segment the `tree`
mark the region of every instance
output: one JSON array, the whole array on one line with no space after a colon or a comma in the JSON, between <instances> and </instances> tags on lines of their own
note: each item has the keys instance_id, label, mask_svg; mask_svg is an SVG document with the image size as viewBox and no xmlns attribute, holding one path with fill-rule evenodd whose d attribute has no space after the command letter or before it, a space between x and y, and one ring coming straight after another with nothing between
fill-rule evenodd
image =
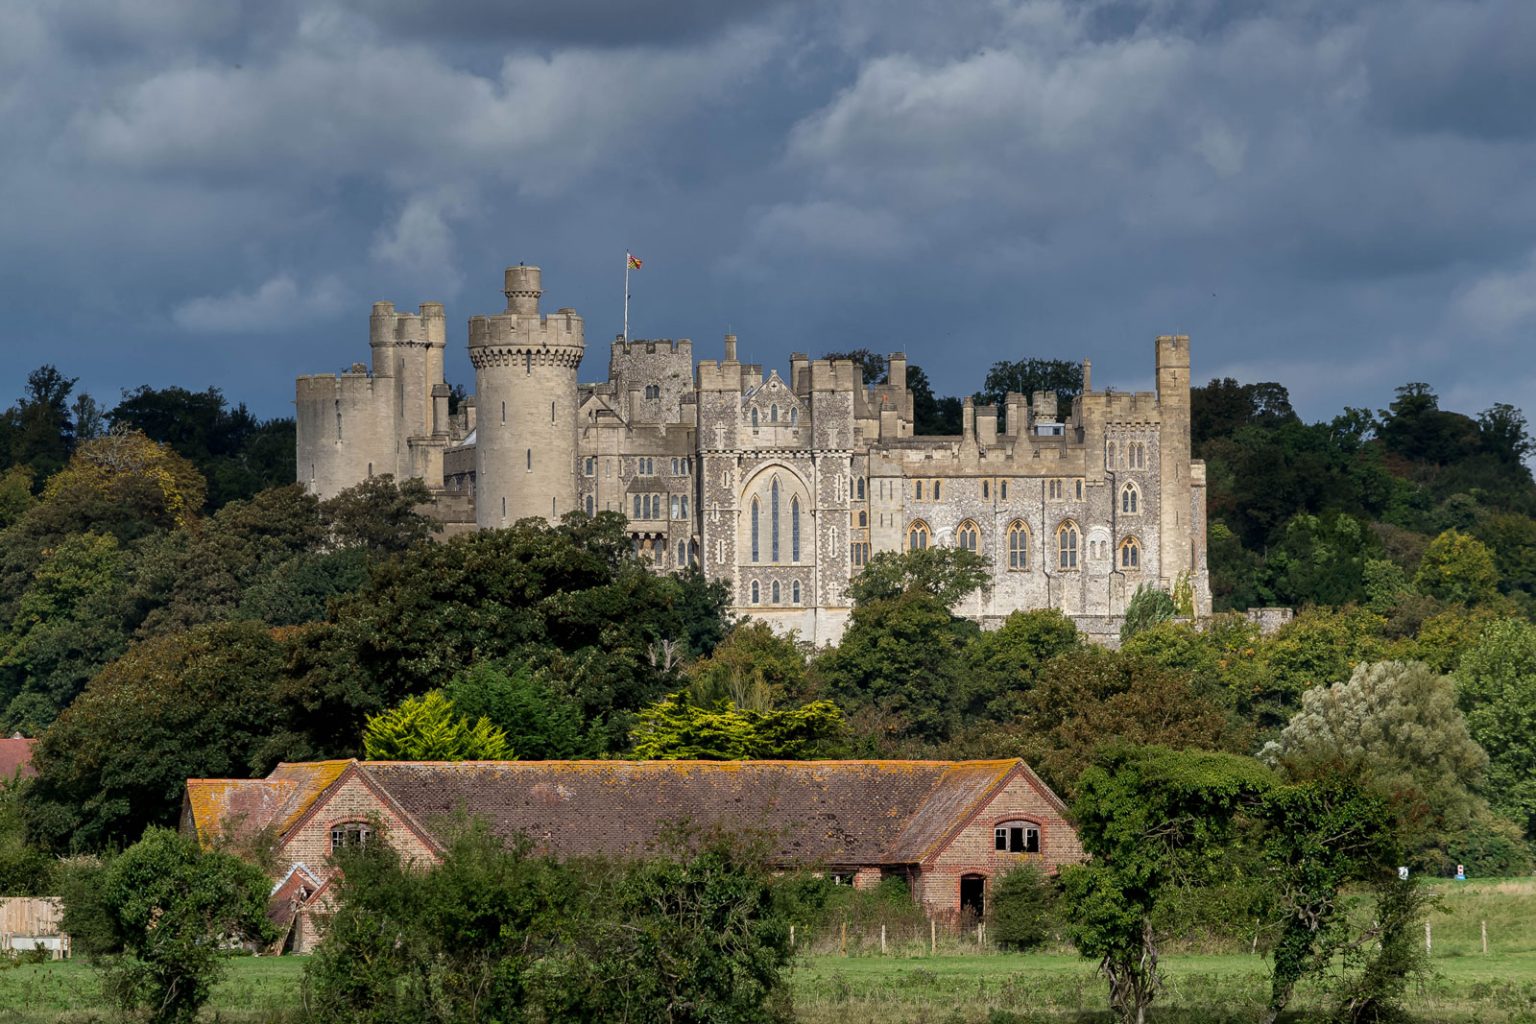
<instances>
[{"instance_id":1,"label":"tree","mask_svg":"<svg viewBox=\"0 0 1536 1024\"><path fill-rule=\"evenodd\" d=\"M471 720L460 715L440 689L418 696L408 697L397 706L367 719L363 735L365 755L372 760L437 761L490 760L511 760L514 756L505 734L484 717Z\"/></svg>"},{"instance_id":2,"label":"tree","mask_svg":"<svg viewBox=\"0 0 1536 1024\"><path fill-rule=\"evenodd\" d=\"M1459 685L1459 705L1465 714L1469 734L1488 755L1487 788L1493 806L1519 824L1528 837L1536 837L1536 626L1520 620L1501 620L1488 626L1473 646L1463 654L1456 675Z\"/></svg>"},{"instance_id":3,"label":"tree","mask_svg":"<svg viewBox=\"0 0 1536 1024\"><path fill-rule=\"evenodd\" d=\"M1432 541L1427 548L1414 579L1415 586L1421 593L1443 600L1472 606L1496 598L1499 579L1492 552L1476 538L1455 530L1447 530Z\"/></svg>"},{"instance_id":4,"label":"tree","mask_svg":"<svg viewBox=\"0 0 1536 1024\"><path fill-rule=\"evenodd\" d=\"M1264 572L1269 600L1273 603L1291 605L1342 605L1365 598L1365 563L1374 551L1374 539L1362 522L1342 512L1322 516L1304 514L1296 516L1287 523L1278 543L1268 553Z\"/></svg>"},{"instance_id":5,"label":"tree","mask_svg":"<svg viewBox=\"0 0 1536 1024\"><path fill-rule=\"evenodd\" d=\"M928 548L899 552L888 551L875 554L849 586L849 593L856 604L893 599L907 592L922 591L933 596L945 607L952 607L965 597L986 585L990 577L987 560L974 552L961 548Z\"/></svg>"},{"instance_id":6,"label":"tree","mask_svg":"<svg viewBox=\"0 0 1536 1024\"><path fill-rule=\"evenodd\" d=\"M866 385L884 383L888 382L887 357L868 348L859 348L847 351L826 353L822 358L831 361L852 360L860 371L862 383Z\"/></svg>"},{"instance_id":7,"label":"tree","mask_svg":"<svg viewBox=\"0 0 1536 1024\"><path fill-rule=\"evenodd\" d=\"M803 706L779 710L740 708L726 700L704 707L692 702L685 693L672 694L640 712L634 735L634 756L639 759L670 760L692 759L711 760L769 759L794 760L833 756L846 731L841 710L829 701L814 701Z\"/></svg>"},{"instance_id":8,"label":"tree","mask_svg":"<svg viewBox=\"0 0 1536 1024\"><path fill-rule=\"evenodd\" d=\"M1483 447L1516 472L1523 472L1528 476L1530 471L1524 468L1525 460L1536 452L1536 444L1529 435L1525 416L1520 409L1506 403L1497 403L1478 415L1478 424Z\"/></svg>"},{"instance_id":9,"label":"tree","mask_svg":"<svg viewBox=\"0 0 1536 1024\"><path fill-rule=\"evenodd\" d=\"M66 896L62 927L76 938L76 948L88 955L107 977L107 988L124 1011L143 1013L150 1022L193 1022L224 968L220 942L229 939L270 942L276 933L266 914L270 883L260 869L228 853L202 850L195 840L164 828L149 828L138 842L78 883L88 890Z\"/></svg>"},{"instance_id":10,"label":"tree","mask_svg":"<svg viewBox=\"0 0 1536 1024\"><path fill-rule=\"evenodd\" d=\"M403 551L427 539L441 528L441 524L418 512L418 508L430 502L431 494L424 482L414 477L397 483L391 475L385 474L364 481L339 493L321 504L321 510L331 529L334 540L342 546L360 546L379 554Z\"/></svg>"},{"instance_id":11,"label":"tree","mask_svg":"<svg viewBox=\"0 0 1536 1024\"><path fill-rule=\"evenodd\" d=\"M455 710L466 719L486 719L505 734L507 744L521 758L527 760L563 759L603 753L601 746L594 750L592 740L584 734L581 708L542 674L524 665L512 670L482 661L455 676L444 689Z\"/></svg>"},{"instance_id":12,"label":"tree","mask_svg":"<svg viewBox=\"0 0 1536 1024\"><path fill-rule=\"evenodd\" d=\"M1473 821L1482 807L1477 795L1489 759L1471 735L1457 704L1455 682L1417 662L1361 663L1347 682L1314 689L1303 695L1302 707L1274 743L1267 744L1260 756L1296 777L1308 777L1324 766L1341 765L1404 801L1407 814L1426 823L1419 827L1418 851L1423 852L1448 833Z\"/></svg>"},{"instance_id":13,"label":"tree","mask_svg":"<svg viewBox=\"0 0 1536 1024\"><path fill-rule=\"evenodd\" d=\"M1022 862L1007 870L997 881L988 902L988 925L994 939L1002 948L1024 953L1039 948L1049 939L1058 919L1057 894L1052 881L1035 863Z\"/></svg>"},{"instance_id":14,"label":"tree","mask_svg":"<svg viewBox=\"0 0 1536 1024\"><path fill-rule=\"evenodd\" d=\"M964 687L965 713L970 717L982 717L996 721L1008 719L1018 714L1020 697L1033 686L1043 666L1057 656L1082 649L1084 642L1073 621L1056 608L1012 612L998 629L980 633L967 648Z\"/></svg>"},{"instance_id":15,"label":"tree","mask_svg":"<svg viewBox=\"0 0 1536 1024\"><path fill-rule=\"evenodd\" d=\"M32 470L37 481L44 481L64 465L75 445L74 425L70 418L69 396L77 379L66 377L51 365L44 365L28 375L25 394L5 415L10 441L7 464L25 466Z\"/></svg>"},{"instance_id":16,"label":"tree","mask_svg":"<svg viewBox=\"0 0 1536 1024\"><path fill-rule=\"evenodd\" d=\"M1154 923L1184 892L1223 878L1225 856L1245 816L1251 815L1275 779L1264 766L1245 756L1152 748L1122 748L1107 752L1083 773L1072 814L1089 863L1062 869L1070 932L1080 954L1097 960L1110 985L1110 1006L1125 1024L1143 1024L1147 1009L1164 984L1158 961L1161 940Z\"/></svg>"},{"instance_id":17,"label":"tree","mask_svg":"<svg viewBox=\"0 0 1536 1024\"><path fill-rule=\"evenodd\" d=\"M148 825L177 823L188 778L264 776L280 759L301 760L313 751L289 722L290 701L301 698L283 678L287 652L265 628L253 623L222 623L141 642L104 668L41 737L34 756L38 776L29 783L25 804L29 834L43 846L61 853L100 850L131 841Z\"/></svg>"},{"instance_id":18,"label":"tree","mask_svg":"<svg viewBox=\"0 0 1536 1024\"><path fill-rule=\"evenodd\" d=\"M1156 624L1172 620L1177 615L1177 609L1171 596L1165 591L1143 584L1138 586L1127 606L1119 637L1123 643L1140 632Z\"/></svg>"},{"instance_id":19,"label":"tree","mask_svg":"<svg viewBox=\"0 0 1536 1024\"><path fill-rule=\"evenodd\" d=\"M1075 398L1081 394L1083 386L1083 364L1067 360L1031 358L1014 361L997 361L988 371L980 397L983 403L995 405L1004 415L1008 393L1022 394L1026 401L1032 403L1036 392L1055 392L1059 419L1065 419ZM1023 425L1009 425L1017 432Z\"/></svg>"},{"instance_id":20,"label":"tree","mask_svg":"<svg viewBox=\"0 0 1536 1024\"><path fill-rule=\"evenodd\" d=\"M0 897L17 896L36 896L57 891L52 888L53 860L42 850L27 841L21 802L23 781L18 777L0 778Z\"/></svg>"},{"instance_id":21,"label":"tree","mask_svg":"<svg viewBox=\"0 0 1536 1024\"><path fill-rule=\"evenodd\" d=\"M710 704L719 700L728 700L739 707L765 710L783 697L800 695L805 689L806 657L794 635L780 635L764 621L747 620L737 624L709 656L692 663L685 670L690 682L690 694L698 704Z\"/></svg>"},{"instance_id":22,"label":"tree","mask_svg":"<svg viewBox=\"0 0 1536 1024\"><path fill-rule=\"evenodd\" d=\"M962 431L963 404L958 397L937 397L924 370L915 364L909 364L906 375L907 387L912 397L914 433L921 436L938 435L959 435Z\"/></svg>"}]
</instances>

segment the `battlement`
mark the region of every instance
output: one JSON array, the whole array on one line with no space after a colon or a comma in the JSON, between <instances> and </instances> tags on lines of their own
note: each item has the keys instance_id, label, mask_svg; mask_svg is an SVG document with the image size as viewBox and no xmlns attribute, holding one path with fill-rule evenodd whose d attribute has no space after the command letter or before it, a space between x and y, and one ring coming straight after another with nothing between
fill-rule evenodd
<instances>
[{"instance_id":1,"label":"battlement","mask_svg":"<svg viewBox=\"0 0 1536 1024\"><path fill-rule=\"evenodd\" d=\"M612 345L612 355L617 356L626 356L642 354L655 355L658 351L658 346L666 346L659 350L664 354L686 357L691 363L692 353L692 341L686 338L680 339L637 339L626 342L622 335L617 335Z\"/></svg>"},{"instance_id":2,"label":"battlement","mask_svg":"<svg viewBox=\"0 0 1536 1024\"><path fill-rule=\"evenodd\" d=\"M547 348L561 346L584 347L584 319L572 310L564 309L553 314L536 314L506 313L474 316L469 319L469 348L511 348L520 349Z\"/></svg>"},{"instance_id":3,"label":"battlement","mask_svg":"<svg viewBox=\"0 0 1536 1024\"><path fill-rule=\"evenodd\" d=\"M370 343L373 347L396 345L429 345L443 348L446 344L446 317L443 304L439 302L426 302L421 304L417 312L397 312L393 303L382 300L373 304L370 322Z\"/></svg>"}]
</instances>

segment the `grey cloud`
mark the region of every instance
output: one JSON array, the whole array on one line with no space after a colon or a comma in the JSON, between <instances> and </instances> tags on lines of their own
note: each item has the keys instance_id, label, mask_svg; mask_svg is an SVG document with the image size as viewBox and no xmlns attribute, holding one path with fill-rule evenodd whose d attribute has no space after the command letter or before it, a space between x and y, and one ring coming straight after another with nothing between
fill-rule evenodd
<instances>
[{"instance_id":1,"label":"grey cloud","mask_svg":"<svg viewBox=\"0 0 1536 1024\"><path fill-rule=\"evenodd\" d=\"M341 0L346 7L366 17L389 33L473 44L492 43L505 46L556 45L616 47L694 42L758 19L797 0L611 0L462 0L425 4L415 0Z\"/></svg>"}]
</instances>

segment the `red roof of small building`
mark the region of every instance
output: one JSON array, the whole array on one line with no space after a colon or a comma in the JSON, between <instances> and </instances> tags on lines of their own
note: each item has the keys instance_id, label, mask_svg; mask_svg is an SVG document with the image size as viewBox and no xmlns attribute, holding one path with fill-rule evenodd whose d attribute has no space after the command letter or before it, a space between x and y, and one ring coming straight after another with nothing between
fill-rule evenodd
<instances>
[{"instance_id":1,"label":"red roof of small building","mask_svg":"<svg viewBox=\"0 0 1536 1024\"><path fill-rule=\"evenodd\" d=\"M34 746L37 740L20 736L0 739L0 782L19 777L26 778L35 777L37 773L32 763Z\"/></svg>"},{"instance_id":2,"label":"red roof of small building","mask_svg":"<svg viewBox=\"0 0 1536 1024\"><path fill-rule=\"evenodd\" d=\"M656 847L671 827L687 824L763 834L777 863L837 866L920 864L933 855L1013 776L1022 772L1052 807L1064 813L1065 807L1021 759L985 761L737 761L329 762L280 765L267 780L188 780L189 821L201 837L269 828L280 838L296 827L326 791L353 770L387 799L426 840L440 847L447 831L465 815L481 819L498 836L526 835L537 847L563 856L642 854Z\"/></svg>"}]
</instances>

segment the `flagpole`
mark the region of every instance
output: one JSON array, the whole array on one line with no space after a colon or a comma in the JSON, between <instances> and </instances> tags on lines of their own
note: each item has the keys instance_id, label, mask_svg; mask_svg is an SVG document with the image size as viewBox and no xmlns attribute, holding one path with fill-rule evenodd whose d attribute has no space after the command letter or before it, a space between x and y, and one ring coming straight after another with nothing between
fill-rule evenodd
<instances>
[{"instance_id":1,"label":"flagpole","mask_svg":"<svg viewBox=\"0 0 1536 1024\"><path fill-rule=\"evenodd\" d=\"M626 346L628 342L629 304L629 275L631 259L631 254L626 249L624 284L623 340Z\"/></svg>"}]
</instances>

